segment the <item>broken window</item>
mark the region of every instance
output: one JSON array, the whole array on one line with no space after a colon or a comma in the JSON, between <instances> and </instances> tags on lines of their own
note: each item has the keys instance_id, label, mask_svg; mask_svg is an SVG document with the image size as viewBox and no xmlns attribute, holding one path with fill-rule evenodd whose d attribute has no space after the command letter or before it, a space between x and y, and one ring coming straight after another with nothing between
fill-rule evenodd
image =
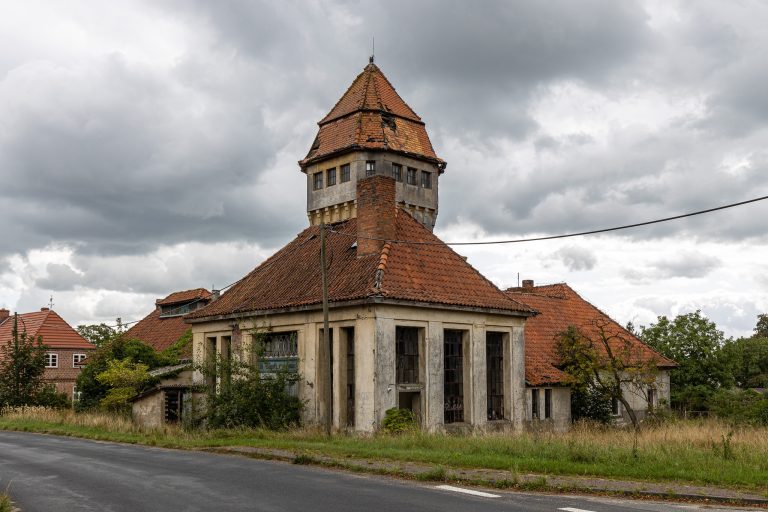
<instances>
[{"instance_id":1,"label":"broken window","mask_svg":"<svg viewBox=\"0 0 768 512\"><path fill-rule=\"evenodd\" d=\"M408 185L412 185L416 186L417 184L417 169L408 166L406 178L406 182Z\"/></svg>"},{"instance_id":2,"label":"broken window","mask_svg":"<svg viewBox=\"0 0 768 512\"><path fill-rule=\"evenodd\" d=\"M343 164L341 167L341 183L350 181L350 164Z\"/></svg>"},{"instance_id":3,"label":"broken window","mask_svg":"<svg viewBox=\"0 0 768 512\"><path fill-rule=\"evenodd\" d=\"M323 173L321 172L317 172L313 174L313 189L315 190L319 190L323 188Z\"/></svg>"},{"instance_id":4,"label":"broken window","mask_svg":"<svg viewBox=\"0 0 768 512\"><path fill-rule=\"evenodd\" d=\"M532 419L539 419L539 389L531 389L531 403Z\"/></svg>"},{"instance_id":5,"label":"broken window","mask_svg":"<svg viewBox=\"0 0 768 512\"><path fill-rule=\"evenodd\" d=\"M175 423L179 422L182 416L183 400L183 390L179 389L169 389L164 391L164 418L166 423Z\"/></svg>"},{"instance_id":6,"label":"broken window","mask_svg":"<svg viewBox=\"0 0 768 512\"><path fill-rule=\"evenodd\" d=\"M431 177L431 173L427 171L421 171L421 186L424 188L430 189L432 188Z\"/></svg>"},{"instance_id":7,"label":"broken window","mask_svg":"<svg viewBox=\"0 0 768 512\"><path fill-rule=\"evenodd\" d=\"M262 340L263 345L258 356L258 363L259 371L262 377L271 377L276 375L281 372L285 372L292 375L298 373L298 339L296 330L291 332L271 333L265 334ZM298 386L297 382L291 382L288 386L287 391L294 396L298 396Z\"/></svg>"},{"instance_id":8,"label":"broken window","mask_svg":"<svg viewBox=\"0 0 768 512\"><path fill-rule=\"evenodd\" d=\"M499 332L487 332L486 336L487 394L487 420L499 420L504 419L504 374L503 369L504 365L503 352L503 334Z\"/></svg>"},{"instance_id":9,"label":"broken window","mask_svg":"<svg viewBox=\"0 0 768 512\"><path fill-rule=\"evenodd\" d=\"M463 353L462 332L457 330L444 330L444 423L464 422L464 404L463 397L464 393L463 372Z\"/></svg>"},{"instance_id":10,"label":"broken window","mask_svg":"<svg viewBox=\"0 0 768 512\"><path fill-rule=\"evenodd\" d=\"M419 382L419 345L418 328L410 327L398 327L396 329L396 384L410 384Z\"/></svg>"},{"instance_id":11,"label":"broken window","mask_svg":"<svg viewBox=\"0 0 768 512\"><path fill-rule=\"evenodd\" d=\"M403 179L402 174L402 165L394 163L392 165L392 177L398 182L402 182Z\"/></svg>"},{"instance_id":12,"label":"broken window","mask_svg":"<svg viewBox=\"0 0 768 512\"><path fill-rule=\"evenodd\" d=\"M376 168L375 164L377 163L374 161L366 161L366 177L369 177L375 175Z\"/></svg>"},{"instance_id":13,"label":"broken window","mask_svg":"<svg viewBox=\"0 0 768 512\"><path fill-rule=\"evenodd\" d=\"M332 186L336 184L336 168L331 168L326 171L327 175L327 186Z\"/></svg>"},{"instance_id":14,"label":"broken window","mask_svg":"<svg viewBox=\"0 0 768 512\"><path fill-rule=\"evenodd\" d=\"M552 389L544 389L544 415L545 419L551 418L552 412Z\"/></svg>"}]
</instances>

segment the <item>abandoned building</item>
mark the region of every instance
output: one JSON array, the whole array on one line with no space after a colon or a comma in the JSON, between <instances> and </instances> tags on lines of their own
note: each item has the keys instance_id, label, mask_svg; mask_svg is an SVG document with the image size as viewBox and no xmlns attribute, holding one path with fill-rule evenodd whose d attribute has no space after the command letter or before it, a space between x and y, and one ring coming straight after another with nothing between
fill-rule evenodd
<instances>
[{"instance_id":1,"label":"abandoned building","mask_svg":"<svg viewBox=\"0 0 768 512\"><path fill-rule=\"evenodd\" d=\"M17 327L19 334L25 332L31 339L42 338L42 342L46 346L44 378L45 382L53 384L59 393L64 393L71 399L77 399L76 380L87 356L96 347L85 339L74 329L57 313L50 308L44 307L40 311L11 315L8 309L0 309L0 347L11 342L14 325L14 315L16 319Z\"/></svg>"},{"instance_id":2,"label":"abandoned building","mask_svg":"<svg viewBox=\"0 0 768 512\"><path fill-rule=\"evenodd\" d=\"M535 286L533 280L523 280L523 286L508 289L506 293L511 297L537 311L538 315L527 320L525 327L525 379L528 386L526 420L530 422L541 421L550 422L555 430L567 430L571 423L571 389L565 374L559 367L559 358L556 345L559 335L572 326L596 341L601 337L600 329L607 336L613 337L613 344L623 344L616 347L616 353L628 353L640 363L656 367L655 383L642 385L623 383L623 395L641 420L649 409L662 403L669 403L670 383L670 371L677 364L653 350L599 309L584 299L565 283L540 286ZM611 405L612 413L618 423L628 422L627 414L619 400L613 399Z\"/></svg>"}]
</instances>

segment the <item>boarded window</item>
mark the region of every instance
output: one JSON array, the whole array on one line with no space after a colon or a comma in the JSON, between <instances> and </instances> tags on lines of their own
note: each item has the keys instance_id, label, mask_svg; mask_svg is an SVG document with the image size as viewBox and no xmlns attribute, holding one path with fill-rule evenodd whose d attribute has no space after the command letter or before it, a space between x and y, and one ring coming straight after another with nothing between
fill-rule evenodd
<instances>
[{"instance_id":1,"label":"boarded window","mask_svg":"<svg viewBox=\"0 0 768 512\"><path fill-rule=\"evenodd\" d=\"M410 327L398 327L396 329L396 384L410 384L419 382L419 350L418 328Z\"/></svg>"},{"instance_id":2,"label":"boarded window","mask_svg":"<svg viewBox=\"0 0 768 512\"><path fill-rule=\"evenodd\" d=\"M487 394L487 420L500 420L504 418L504 376L503 369L504 365L503 354L503 334L498 332L487 332L486 336Z\"/></svg>"},{"instance_id":3,"label":"boarded window","mask_svg":"<svg viewBox=\"0 0 768 512\"><path fill-rule=\"evenodd\" d=\"M464 422L464 404L463 395L464 388L463 377L463 353L462 332L457 330L444 330L444 423Z\"/></svg>"}]
</instances>

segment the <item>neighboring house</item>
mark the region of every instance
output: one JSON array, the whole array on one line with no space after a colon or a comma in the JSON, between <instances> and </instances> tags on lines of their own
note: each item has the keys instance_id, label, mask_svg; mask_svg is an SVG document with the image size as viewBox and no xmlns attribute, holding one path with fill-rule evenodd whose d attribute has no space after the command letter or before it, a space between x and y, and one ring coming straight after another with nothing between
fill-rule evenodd
<instances>
[{"instance_id":1,"label":"neighboring house","mask_svg":"<svg viewBox=\"0 0 768 512\"><path fill-rule=\"evenodd\" d=\"M204 306L212 300L213 294L202 287L190 290L174 292L162 299L156 300L154 311L128 329L125 334L126 338L135 338L153 347L157 352L161 352L174 344L190 327L184 320L183 316ZM182 352L182 357L191 358L191 345Z\"/></svg>"},{"instance_id":2,"label":"neighboring house","mask_svg":"<svg viewBox=\"0 0 768 512\"><path fill-rule=\"evenodd\" d=\"M669 403L669 370L676 366L674 362L655 351L600 310L577 294L571 287L564 283L540 286L534 286L533 280L524 280L522 287L510 288L506 293L512 298L536 310L540 313L526 322L525 343L526 362L525 367L528 409L525 416L528 421L549 421L557 431L567 429L571 423L570 392L564 373L558 368L559 362L556 345L559 335L572 325L591 338L598 340L600 334L596 321L601 324L605 333L618 335L631 344L632 352L642 362L654 361L658 371L655 384L641 389L626 387L623 394L640 418L644 417L650 405L658 405L660 399ZM613 413L620 420L628 420L620 402L615 399L612 404Z\"/></svg>"},{"instance_id":3,"label":"neighboring house","mask_svg":"<svg viewBox=\"0 0 768 512\"><path fill-rule=\"evenodd\" d=\"M43 343L47 348L44 380L55 385L58 392L65 393L71 398L76 397L76 380L86 357L96 347L85 339L60 316L54 311L48 308L43 308L38 312L18 314L18 332L26 331L27 335L33 338L42 337ZM7 309L0 309L0 344L4 345L12 340L12 334L14 318Z\"/></svg>"},{"instance_id":4,"label":"neighboring house","mask_svg":"<svg viewBox=\"0 0 768 512\"><path fill-rule=\"evenodd\" d=\"M258 362L267 373L282 368L297 369L302 377L295 392L305 403L304 422L324 424L329 415L335 428L370 432L379 428L387 410L396 406L414 411L422 428L432 431L467 427L522 428L525 415L524 348L523 323L536 312L505 294L431 233L437 213L437 185L446 163L435 155L422 121L402 99L377 67L371 61L321 123L316 140L300 167L307 176L307 212L311 226L238 282L219 299L185 317L192 324L195 362L200 363L216 355L227 358L255 359L251 346L255 329L264 334L264 347ZM330 355L324 345L320 256L322 221L330 224L327 234L327 263L331 348ZM386 243L393 239L414 241L418 244Z\"/></svg>"}]
</instances>

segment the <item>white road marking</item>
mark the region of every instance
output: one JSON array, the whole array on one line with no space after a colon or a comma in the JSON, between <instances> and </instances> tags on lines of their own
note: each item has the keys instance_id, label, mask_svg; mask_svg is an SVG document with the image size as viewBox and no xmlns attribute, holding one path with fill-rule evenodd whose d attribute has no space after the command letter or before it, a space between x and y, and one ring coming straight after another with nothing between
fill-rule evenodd
<instances>
[{"instance_id":1,"label":"white road marking","mask_svg":"<svg viewBox=\"0 0 768 512\"><path fill-rule=\"evenodd\" d=\"M557 509L566 512L594 512L588 510L570 507L563 507L565 508L561 508Z\"/></svg>"},{"instance_id":2,"label":"white road marking","mask_svg":"<svg viewBox=\"0 0 768 512\"><path fill-rule=\"evenodd\" d=\"M475 496L490 498L498 498L502 496L475 490L461 488L448 485L439 485L435 488L446 490L467 494Z\"/></svg>"}]
</instances>

